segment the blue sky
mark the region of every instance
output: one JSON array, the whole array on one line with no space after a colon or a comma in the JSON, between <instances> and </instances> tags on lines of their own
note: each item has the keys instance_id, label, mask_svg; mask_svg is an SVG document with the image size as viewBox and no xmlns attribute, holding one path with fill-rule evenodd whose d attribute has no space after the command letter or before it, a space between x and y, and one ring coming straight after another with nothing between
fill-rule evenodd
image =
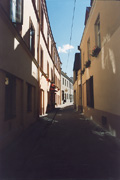
<instances>
[{"instance_id":1,"label":"blue sky","mask_svg":"<svg viewBox=\"0 0 120 180\"><path fill-rule=\"evenodd\" d=\"M70 47L70 41L71 29L73 13L74 4L74 0L46 0L47 7L48 11L49 18L51 27L55 42L58 49L59 54L62 64L62 71L66 72L69 77L72 77L73 75L73 66L75 53L78 52L77 48L80 43L82 36L84 28L84 24L86 8L90 6L90 0L76 0L76 5L75 9L74 22L72 30L72 34L71 45ZM68 56L69 53L69 57Z\"/></svg>"}]
</instances>

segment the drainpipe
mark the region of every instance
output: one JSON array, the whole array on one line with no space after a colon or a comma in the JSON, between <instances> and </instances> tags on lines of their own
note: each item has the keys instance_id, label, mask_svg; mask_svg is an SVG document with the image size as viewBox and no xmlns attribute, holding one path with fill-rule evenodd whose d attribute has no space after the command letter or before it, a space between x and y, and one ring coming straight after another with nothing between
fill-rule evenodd
<instances>
[{"instance_id":1,"label":"drainpipe","mask_svg":"<svg viewBox=\"0 0 120 180\"><path fill-rule=\"evenodd\" d=\"M83 109L82 100L82 73L80 73L81 85L81 113L83 113ZM80 57L81 55L81 50L79 45L78 48L79 52L80 50ZM81 61L81 56L80 58L80 63ZM81 65L81 69L82 71L82 67ZM81 64L82 66L82 63Z\"/></svg>"}]
</instances>

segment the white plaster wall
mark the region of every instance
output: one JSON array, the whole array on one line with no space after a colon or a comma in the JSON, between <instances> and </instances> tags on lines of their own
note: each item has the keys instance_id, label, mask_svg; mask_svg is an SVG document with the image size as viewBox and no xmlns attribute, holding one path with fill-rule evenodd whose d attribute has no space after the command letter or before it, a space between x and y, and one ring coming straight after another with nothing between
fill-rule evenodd
<instances>
[{"instance_id":1,"label":"white plaster wall","mask_svg":"<svg viewBox=\"0 0 120 180\"><path fill-rule=\"evenodd\" d=\"M40 33L40 46L42 47L43 51L43 69L44 73L48 74L47 73L47 61L49 64L49 78L51 81L51 67L53 71L53 68L55 71L55 74L59 80L60 78L60 76L57 70L56 71L56 67L55 70L54 67L54 65L52 60L50 56L49 55L46 45L44 41L42 33ZM46 110L48 102L46 101L48 101L47 97L47 93L50 89L50 85L51 83L47 81L45 77L41 75L43 74L41 72L40 75L40 79L41 89L45 90L44 91L44 101L45 99L44 103L45 101L44 107L46 112ZM60 96L60 89L56 94Z\"/></svg>"},{"instance_id":2,"label":"white plaster wall","mask_svg":"<svg viewBox=\"0 0 120 180\"><path fill-rule=\"evenodd\" d=\"M37 20L33 6L32 1L24 1L26 0L22 1L24 2L23 15L23 20L22 33L22 37L24 37L27 32L29 28L29 23L30 19L28 18L31 18L33 25L35 29L35 58L37 61L37 49L38 35L38 27Z\"/></svg>"},{"instance_id":3,"label":"white plaster wall","mask_svg":"<svg viewBox=\"0 0 120 180\"><path fill-rule=\"evenodd\" d=\"M70 102L69 95L70 93L73 97L73 84L66 78L61 74L61 93L63 89L64 93L64 94L68 94L68 99L66 99L67 101L65 102ZM72 86L71 90L69 86L69 81L70 82ZM61 101L63 104L62 99L62 95L61 97ZM63 83L63 77L64 79L64 86ZM66 80L66 87L65 84L65 78ZM67 84L67 80L68 82L68 87ZM72 101L73 103L73 98ZM66 91L67 89L67 93Z\"/></svg>"}]
</instances>

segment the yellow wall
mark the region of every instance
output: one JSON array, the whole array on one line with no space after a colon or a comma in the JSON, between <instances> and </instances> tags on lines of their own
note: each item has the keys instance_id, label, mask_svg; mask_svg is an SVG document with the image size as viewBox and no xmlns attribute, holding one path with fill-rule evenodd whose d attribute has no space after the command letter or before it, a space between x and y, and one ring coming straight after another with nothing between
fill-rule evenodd
<instances>
[{"instance_id":1,"label":"yellow wall","mask_svg":"<svg viewBox=\"0 0 120 180\"><path fill-rule=\"evenodd\" d=\"M90 76L93 76L94 82L94 103L95 107L93 108L108 112L118 115L120 115L120 102L119 104L120 98L120 86L119 82L120 72L120 63L119 59L120 55L119 47L120 41L119 37L120 31L120 23L119 19L120 15L120 3L116 1L96 1L93 5L92 9L91 10L89 18L86 25L81 43L80 48L81 48L82 56L82 68L83 66L83 52L84 54L84 60L86 61L88 60L87 53L87 42L90 37L90 41L91 53L95 45L95 29L94 25L98 16L99 13L100 15L100 22L101 44L101 50L97 58L95 57L91 57L91 66L90 68L86 68L85 72L83 76L83 85L86 81L86 80L90 78ZM85 95L85 89L84 91L84 97Z\"/></svg>"}]
</instances>

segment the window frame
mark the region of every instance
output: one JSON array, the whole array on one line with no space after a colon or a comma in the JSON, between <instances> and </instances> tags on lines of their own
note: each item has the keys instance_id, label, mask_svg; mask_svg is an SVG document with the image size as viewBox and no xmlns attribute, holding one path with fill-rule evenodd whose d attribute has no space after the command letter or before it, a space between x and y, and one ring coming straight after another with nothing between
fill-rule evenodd
<instances>
[{"instance_id":1,"label":"window frame","mask_svg":"<svg viewBox=\"0 0 120 180\"><path fill-rule=\"evenodd\" d=\"M40 66L43 71L43 65L44 53L42 48L41 46L40 57Z\"/></svg>"},{"instance_id":2,"label":"window frame","mask_svg":"<svg viewBox=\"0 0 120 180\"><path fill-rule=\"evenodd\" d=\"M42 33L44 30L44 15L43 6L41 2L41 27Z\"/></svg>"},{"instance_id":3,"label":"window frame","mask_svg":"<svg viewBox=\"0 0 120 180\"><path fill-rule=\"evenodd\" d=\"M62 83L64 86L64 77L61 79L63 80Z\"/></svg>"},{"instance_id":4,"label":"window frame","mask_svg":"<svg viewBox=\"0 0 120 180\"><path fill-rule=\"evenodd\" d=\"M10 0L10 18L12 22L12 23L18 25L18 24L21 25L23 24L23 8L24 0L14 0ZM20 8L18 12L17 8L19 7L18 4L19 6L18 2L20 2L21 1L21 7L20 5L21 9ZM17 19L17 15L20 14L19 21ZM13 14L14 13L16 14ZM13 19L14 18L16 19Z\"/></svg>"},{"instance_id":5,"label":"window frame","mask_svg":"<svg viewBox=\"0 0 120 180\"><path fill-rule=\"evenodd\" d=\"M49 79L49 62L47 60L47 75Z\"/></svg>"},{"instance_id":6,"label":"window frame","mask_svg":"<svg viewBox=\"0 0 120 180\"><path fill-rule=\"evenodd\" d=\"M90 53L90 38L89 36L87 43L87 52L88 60L92 59L91 58Z\"/></svg>"},{"instance_id":7,"label":"window frame","mask_svg":"<svg viewBox=\"0 0 120 180\"><path fill-rule=\"evenodd\" d=\"M35 55L35 29L31 19L30 17L29 24L29 46L30 52L31 52L34 57ZM32 33L31 35L31 28L33 32Z\"/></svg>"},{"instance_id":8,"label":"window frame","mask_svg":"<svg viewBox=\"0 0 120 180\"><path fill-rule=\"evenodd\" d=\"M101 48L101 39L100 26L100 14L99 14L96 20L95 25L95 43L97 47Z\"/></svg>"}]
</instances>

